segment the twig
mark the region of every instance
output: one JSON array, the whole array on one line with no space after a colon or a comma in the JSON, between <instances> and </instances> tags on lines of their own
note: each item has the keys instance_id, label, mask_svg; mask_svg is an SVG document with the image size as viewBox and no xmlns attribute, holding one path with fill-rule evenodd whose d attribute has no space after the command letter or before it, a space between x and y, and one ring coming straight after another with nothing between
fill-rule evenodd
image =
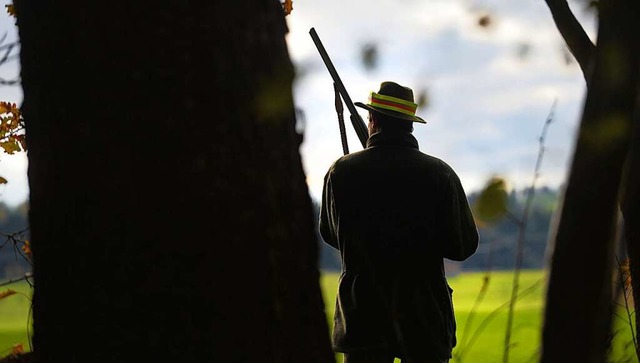
<instances>
[{"instance_id":1,"label":"twig","mask_svg":"<svg viewBox=\"0 0 640 363\"><path fill-rule=\"evenodd\" d=\"M483 320L472 336L467 344L463 348L459 354L461 354L472 347L482 331L483 331L490 321L503 309L510 305L510 300L504 303L496 308L490 313ZM522 297L527 295L535 290L545 279L541 278L527 288L521 291L516 297Z\"/></svg>"},{"instance_id":2,"label":"twig","mask_svg":"<svg viewBox=\"0 0 640 363\"><path fill-rule=\"evenodd\" d=\"M25 232L29 230L29 227L26 227L22 229L15 232L10 233L6 233L0 232L0 236L3 236L8 238L13 237L16 235L20 235L25 233Z\"/></svg>"},{"instance_id":3,"label":"twig","mask_svg":"<svg viewBox=\"0 0 640 363\"><path fill-rule=\"evenodd\" d=\"M26 273L25 276L24 276L20 278L6 281L7 282L0 283L0 287L8 286L8 285L12 284L25 280L29 281L28 279L32 277L33 275L30 273Z\"/></svg>"},{"instance_id":4,"label":"twig","mask_svg":"<svg viewBox=\"0 0 640 363\"><path fill-rule=\"evenodd\" d=\"M472 308L470 312L466 321L465 326L461 340L462 346L466 347L467 341L468 341L467 337L469 329L471 328L472 322L476 314L475 314L480 304L483 300L486 294L490 280L490 271L487 271L483 277L483 283ZM461 350L457 355L457 361L462 362L463 358L463 354L464 350Z\"/></svg>"},{"instance_id":5,"label":"twig","mask_svg":"<svg viewBox=\"0 0 640 363\"><path fill-rule=\"evenodd\" d=\"M529 213L535 193L535 188L537 180L539 176L545 149L544 144L548 128L552 121L556 106L558 100L554 100L549 113L544 124L539 141L538 154L534 170L533 178L530 189L527 192L527 197L523 211L522 218L520 218L518 241L517 245L515 269L513 278L511 298L509 304L509 308L505 338L503 356L503 363L508 363L509 359L509 354L511 343L511 334L513 323L513 319L518 287L524 252L524 243Z\"/></svg>"},{"instance_id":6,"label":"twig","mask_svg":"<svg viewBox=\"0 0 640 363\"><path fill-rule=\"evenodd\" d=\"M15 41L13 42L0 45L0 50L10 47L14 47L20 44L20 42L19 41ZM4 41L4 38L3 39Z\"/></svg>"},{"instance_id":7,"label":"twig","mask_svg":"<svg viewBox=\"0 0 640 363\"><path fill-rule=\"evenodd\" d=\"M12 44L10 44L6 49L3 57L1 58L0 59L0 64L6 62L9 57L11 52L16 44L14 43Z\"/></svg>"},{"instance_id":8,"label":"twig","mask_svg":"<svg viewBox=\"0 0 640 363\"><path fill-rule=\"evenodd\" d=\"M8 86L17 84L21 82L22 81L18 78L10 80L5 80L7 79L0 78L0 85L4 85Z\"/></svg>"},{"instance_id":9,"label":"twig","mask_svg":"<svg viewBox=\"0 0 640 363\"><path fill-rule=\"evenodd\" d=\"M640 361L640 354L638 344L635 333L635 330L633 326L633 312L632 314L629 307L628 300L629 296L627 291L626 284L629 278L630 278L630 274L625 273L622 268L620 261L617 255L615 257L618 265L619 275L621 280L621 284L624 300L624 305L627 316L628 325L631 331L632 341L634 345L634 350L639 361ZM621 319L625 319L621 317Z\"/></svg>"}]
</instances>

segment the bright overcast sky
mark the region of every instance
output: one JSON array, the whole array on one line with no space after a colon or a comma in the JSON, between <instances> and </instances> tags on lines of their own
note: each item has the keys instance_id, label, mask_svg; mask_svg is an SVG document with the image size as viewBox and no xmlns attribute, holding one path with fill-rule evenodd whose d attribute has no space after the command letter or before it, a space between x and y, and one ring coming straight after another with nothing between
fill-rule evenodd
<instances>
[{"instance_id":1,"label":"bright overcast sky","mask_svg":"<svg viewBox=\"0 0 640 363\"><path fill-rule=\"evenodd\" d=\"M468 192L479 189L492 174L503 175L515 188L530 186L538 150L538 138L555 99L557 103L554 121L549 130L541 176L538 185L558 186L563 183L573 149L573 139L579 120L585 88L581 72L576 63L566 65L565 46L553 23L544 0L481 1L425 0L352 0L294 1L294 11L286 18L290 29L288 40L291 57L302 74L296 82L295 93L296 106L305 114L305 141L301 149L310 192L315 199L319 198L324 174L333 161L343 155L334 107L332 81L308 33L311 27L315 27L353 101L366 101L369 92L378 90L380 82L390 80L411 87L416 95L427 89L429 105L417 113L428 121L427 125L416 124L414 132L422 151L443 159L455 169ZM360 51L365 43L377 43L379 63L375 70L368 72L362 65ZM583 2L569 3L590 33L594 28L591 14L583 10ZM354 132L348 136L351 152L362 149ZM483 28L477 24L483 14L490 14L490 26ZM365 120L367 111L358 109ZM348 129L352 131L345 108Z\"/></svg>"},{"instance_id":2,"label":"bright overcast sky","mask_svg":"<svg viewBox=\"0 0 640 363\"><path fill-rule=\"evenodd\" d=\"M370 91L377 91L382 81L392 80L412 88L417 96L427 91L429 103L417 114L427 120L427 125L416 125L414 132L422 151L443 159L455 169L468 193L477 189L493 174L503 175L514 187L521 188L530 185L538 148L538 137L555 99L557 104L554 120L548 132L545 157L539 184L556 187L563 183L573 149L575 131L580 117L585 88L580 69L575 63L567 65L564 53L564 44L555 27L544 0L479 1L447 0L325 0L321 1L293 0L293 13L286 18L290 31L287 37L290 55L299 75L294 86L295 105L304 115L304 142L301 148L304 166L311 195L317 200L321 192L324 174L334 160L343 155L334 106L332 81L308 33L311 26L317 30L353 101L366 101ZM0 188L0 201L14 206L28 198L27 158L23 153L15 156L0 155L0 174L10 182ZM378 52L378 66L369 72L364 68L360 55L363 44L376 43ZM593 15L583 10L584 1L575 1L570 4L593 38ZM22 98L21 87L0 87L0 99L20 103ZM348 114L345 107L350 151L362 149L348 121ZM17 62L0 67L0 77L9 78L17 74ZM2 28L9 30L6 42L15 37L12 20L0 15ZM482 14L490 15L490 25L484 28L477 25ZM359 109L362 117L366 120L366 111Z\"/></svg>"}]
</instances>

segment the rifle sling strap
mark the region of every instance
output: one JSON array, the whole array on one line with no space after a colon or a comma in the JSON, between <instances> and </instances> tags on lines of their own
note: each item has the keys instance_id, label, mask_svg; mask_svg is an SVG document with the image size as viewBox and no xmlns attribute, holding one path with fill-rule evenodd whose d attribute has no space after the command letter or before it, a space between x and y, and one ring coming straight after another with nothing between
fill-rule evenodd
<instances>
[{"instance_id":1,"label":"rifle sling strap","mask_svg":"<svg viewBox=\"0 0 640 363\"><path fill-rule=\"evenodd\" d=\"M340 133L342 144L343 151L344 155L349 154L348 141L347 143L346 129L344 121L343 112L343 106L340 94L338 88L334 82L335 100L335 106L338 117Z\"/></svg>"}]
</instances>

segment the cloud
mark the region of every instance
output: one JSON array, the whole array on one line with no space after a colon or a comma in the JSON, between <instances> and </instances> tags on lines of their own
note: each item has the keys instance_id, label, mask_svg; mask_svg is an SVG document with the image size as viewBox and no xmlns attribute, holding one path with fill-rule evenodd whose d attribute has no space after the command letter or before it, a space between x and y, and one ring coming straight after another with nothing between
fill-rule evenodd
<instances>
[{"instance_id":1,"label":"cloud","mask_svg":"<svg viewBox=\"0 0 640 363\"><path fill-rule=\"evenodd\" d=\"M315 26L353 100L362 100L384 80L394 80L418 91L429 90L430 106L417 112L429 121L426 126L418 126L414 133L424 151L442 158L454 167L468 191L480 188L492 173L500 173L518 188L528 186L538 149L537 140L553 101L557 99L556 119L549 131L546 157L540 182L556 186L563 183L572 148L575 128L579 118L585 83L576 64L566 65L564 58L564 43L556 29L546 4L539 0L505 2L501 0L414 0L348 1L327 0L320 2L297 2L295 11L287 18L291 31L287 39L293 61L305 74L296 82L295 93L296 104L305 112L306 134L301 150L311 195L319 199L324 174L333 161L342 155L334 106L332 82L308 34L310 28ZM359 53L361 45L372 42L377 45L380 65L368 73L361 67ZM577 10L576 15L585 25L591 37L594 29L593 15ZM350 147L353 152L361 149L346 116ZM485 28L478 26L481 15L490 15L491 25ZM583 4L573 2L574 11Z\"/></svg>"},{"instance_id":2,"label":"cloud","mask_svg":"<svg viewBox=\"0 0 640 363\"><path fill-rule=\"evenodd\" d=\"M480 188L491 174L500 173L518 188L528 186L538 149L537 138L554 99L558 101L555 120L549 131L541 184L558 185L563 182L570 157L584 93L584 81L576 64L565 65L563 50L564 43L556 30L549 10L542 0L508 1L494 0L382 0L374 2L362 0L326 0L318 1L294 1L294 10L286 19L290 31L286 37L290 55L298 73L294 86L295 105L305 117L301 124L306 138L300 148L309 189L314 198L319 198L324 174L334 160L343 155L335 112L332 81L308 33L311 27L315 27L353 100L362 101L385 80L393 80L419 91L428 90L430 105L417 111L429 124L416 126L415 135L424 151L441 158L454 167L468 191ZM13 185L0 188L1 199L25 197L28 193L26 178L26 159L10 159L2 156L0 171ZM362 67L360 53L362 45L373 42L378 46L379 66L369 72ZM572 0L571 5L593 39L595 26L593 14L581 10L582 2ZM0 98L20 102L23 96L18 87L0 89ZM360 145L344 109L351 151L361 150ZM491 25L485 28L478 26L479 16L490 15ZM17 184L22 184L21 190L14 190ZM360 113L366 120L366 113L360 109Z\"/></svg>"}]
</instances>

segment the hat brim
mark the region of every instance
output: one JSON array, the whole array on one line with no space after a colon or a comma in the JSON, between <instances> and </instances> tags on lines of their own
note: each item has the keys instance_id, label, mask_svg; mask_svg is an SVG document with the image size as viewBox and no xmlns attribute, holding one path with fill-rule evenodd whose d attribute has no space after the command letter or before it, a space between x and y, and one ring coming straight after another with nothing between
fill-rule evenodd
<instances>
[{"instance_id":1,"label":"hat brim","mask_svg":"<svg viewBox=\"0 0 640 363\"><path fill-rule=\"evenodd\" d=\"M359 102L355 102L354 105L368 110L374 112L381 113L395 118L426 124L425 120L417 116L413 116L405 114L399 112L376 107L372 106Z\"/></svg>"}]
</instances>

